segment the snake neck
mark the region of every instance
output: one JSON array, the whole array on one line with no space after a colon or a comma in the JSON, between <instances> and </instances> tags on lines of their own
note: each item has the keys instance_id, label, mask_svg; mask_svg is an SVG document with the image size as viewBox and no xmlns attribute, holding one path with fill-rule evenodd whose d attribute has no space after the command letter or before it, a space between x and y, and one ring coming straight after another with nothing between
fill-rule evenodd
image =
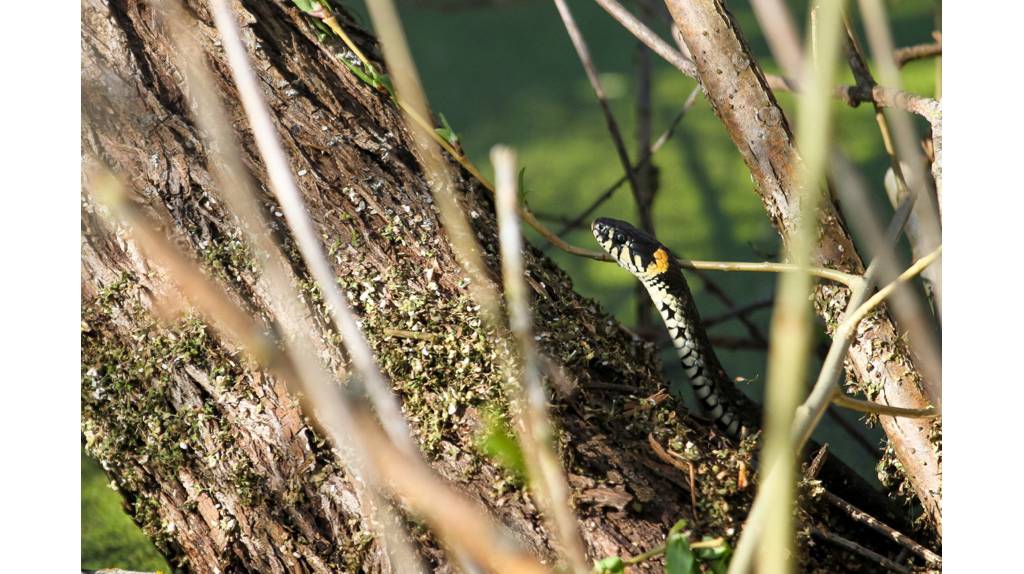
<instances>
[{"instance_id":1,"label":"snake neck","mask_svg":"<svg viewBox=\"0 0 1024 574\"><path fill-rule=\"evenodd\" d=\"M739 392L728 379L705 333L698 311L680 271L676 270L678 281L671 280L671 284L663 278L666 274L642 281L658 310L666 326L683 368L690 380L696 396L718 426L730 437L738 437L741 425L750 423L749 417L741 417Z\"/></svg>"}]
</instances>

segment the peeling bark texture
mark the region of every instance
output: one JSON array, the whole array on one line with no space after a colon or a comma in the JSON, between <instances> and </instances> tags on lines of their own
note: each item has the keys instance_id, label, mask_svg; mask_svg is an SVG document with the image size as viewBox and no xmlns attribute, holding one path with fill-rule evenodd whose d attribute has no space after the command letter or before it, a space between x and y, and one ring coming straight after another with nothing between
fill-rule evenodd
<instances>
[{"instance_id":1,"label":"peeling bark texture","mask_svg":"<svg viewBox=\"0 0 1024 574\"><path fill-rule=\"evenodd\" d=\"M800 160L786 119L738 27L721 0L666 0L669 11L696 63L700 81L710 103L729 133L753 176L757 190L773 223L785 241L797 227ZM859 389L878 402L906 408L925 408L928 404L907 348L888 316L877 313L861 324L849 353L849 366L859 382ZM930 520L941 536L941 458L934 437L937 433L932 424L918 419L879 418L906 477ZM826 196L821 198L819 247L815 259L816 265L862 274L864 267L841 218L830 199ZM815 291L815 306L831 330L835 327L849 300L849 290L836 285L823 283Z\"/></svg>"},{"instance_id":2,"label":"peeling bark texture","mask_svg":"<svg viewBox=\"0 0 1024 574\"><path fill-rule=\"evenodd\" d=\"M82 196L82 428L87 450L99 460L126 501L127 511L172 561L196 572L388 572L390 567L364 521L354 489L325 441L314 432L282 382L254 367L250 360L187 313L173 322L156 320L175 292L160 269L151 267L123 232L106 227L88 193ZM234 2L248 50L310 212L375 351L434 470L491 510L525 547L552 562L556 555L533 502L514 476L480 453L480 436L505 403L497 353L467 295L465 279L442 232L421 167L411 152L411 139L390 99L360 82L335 56L346 51L339 41L318 41L310 23L287 0ZM695 535L734 536L749 506L752 488L740 484L741 469L750 467L749 443L739 450L720 437L709 422L690 416L680 407L638 400L664 387L653 351L588 300L576 295L567 276L531 247L525 253L541 350L564 370L564 385L554 385L552 412L588 556L634 555L662 544L668 528L680 518L689 518ZM132 0L85 0L82 4L82 113L83 187L89 187L89 166L104 163L124 180L131 200L207 272L229 287L240 305L272 323L270 297L233 217L226 213L212 178L204 141L194 124L172 47L151 4ZM287 234L238 100L206 4L196 0L184 3L228 109L251 177L263 188L261 203L289 258L324 359L338 371L346 362L321 302ZM459 179L457 194L480 236L489 268L498 269L493 205L486 191L469 179ZM454 570L440 546L422 525L409 520L411 534L431 571ZM658 458L647 442L649 435L694 463L698 517L691 513L690 476ZM800 559L820 569L843 572L850 561L839 549L807 544ZM377 59L373 40L342 11L338 18L369 56ZM659 560L637 566L636 571L661 571ZM858 507L878 509L871 501L855 497Z\"/></svg>"}]
</instances>

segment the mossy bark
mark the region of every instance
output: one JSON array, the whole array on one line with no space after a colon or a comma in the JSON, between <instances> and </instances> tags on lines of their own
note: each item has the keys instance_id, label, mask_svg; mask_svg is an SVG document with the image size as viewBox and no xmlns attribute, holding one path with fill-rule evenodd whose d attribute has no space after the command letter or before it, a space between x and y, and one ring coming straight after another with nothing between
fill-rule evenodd
<instances>
[{"instance_id":1,"label":"mossy bark","mask_svg":"<svg viewBox=\"0 0 1024 574\"><path fill-rule=\"evenodd\" d=\"M170 559L197 572L389 571L363 520L357 497L326 443L313 431L282 382L255 367L244 355L188 314L171 323L157 320L174 290L125 237L103 225L88 194L82 194L82 430L89 453L98 458L125 499L130 514ZM552 561L555 554L533 502L509 472L483 455L479 442L489 412L502 410L502 387L493 345L467 295L464 279L444 235L409 137L389 97L361 83L335 56L345 50L338 42L317 39L315 30L289 2L252 1L235 4L243 35L309 209L381 364L402 399L404 410L435 470L497 515L525 546ZM566 385L552 387L553 411L583 537L590 557L636 554L661 544L670 525L687 517L698 534L735 536L753 492L737 483L749 456L717 435L712 425L669 405L638 400L663 388L654 352L587 299L575 293L567 276L531 248L526 259L542 351L564 370ZM188 254L231 289L239 305L272 320L264 285L233 218L225 212L207 165L209 156L191 116L171 43L150 4L126 0L86 0L82 6L82 164L105 163L126 182L131 198ZM250 135L204 2L186 3L233 120L251 177L266 189L266 175ZM345 361L318 297L290 244L273 196L265 192L262 203L290 258L324 357L334 367ZM459 199L472 218L492 270L498 269L493 207L485 190L467 178L459 180ZM691 510L690 476L658 459L649 445L649 435L694 463L697 517ZM438 543L412 520L409 526L427 563L439 572L452 569ZM844 563L842 555L820 547L806 554L813 564ZM374 42L342 13L343 25L373 58ZM638 571L657 571L657 560Z\"/></svg>"}]
</instances>

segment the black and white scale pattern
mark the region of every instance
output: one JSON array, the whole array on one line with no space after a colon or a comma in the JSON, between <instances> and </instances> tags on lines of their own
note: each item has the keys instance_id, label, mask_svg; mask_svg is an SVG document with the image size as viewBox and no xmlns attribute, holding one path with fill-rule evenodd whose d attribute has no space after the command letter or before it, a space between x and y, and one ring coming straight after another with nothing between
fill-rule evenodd
<instances>
[{"instance_id":1,"label":"black and white scale pattern","mask_svg":"<svg viewBox=\"0 0 1024 574\"><path fill-rule=\"evenodd\" d=\"M742 416L741 411L749 402L727 377L705 333L698 310L681 270L672 254L658 241L627 223L618 220L602 218L595 221L592 227L596 240L618 263L641 281L661 315L696 395L718 426L731 437L737 437L742 424L751 427L750 416Z\"/></svg>"}]
</instances>

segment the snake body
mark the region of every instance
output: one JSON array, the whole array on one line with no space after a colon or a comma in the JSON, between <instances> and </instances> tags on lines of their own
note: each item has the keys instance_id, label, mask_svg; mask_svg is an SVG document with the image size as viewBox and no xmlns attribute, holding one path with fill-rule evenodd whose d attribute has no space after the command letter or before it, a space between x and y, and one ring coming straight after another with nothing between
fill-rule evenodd
<instances>
[{"instance_id":1,"label":"snake body","mask_svg":"<svg viewBox=\"0 0 1024 574\"><path fill-rule=\"evenodd\" d=\"M677 260L665 246L649 235L625 222L601 217L593 222L592 231L599 244L624 268L641 281L659 312L677 351L683 368L690 380L695 394L717 425L730 437L737 437L742 426L752 427L751 402L735 386L725 373L707 337L697 308Z\"/></svg>"}]
</instances>

